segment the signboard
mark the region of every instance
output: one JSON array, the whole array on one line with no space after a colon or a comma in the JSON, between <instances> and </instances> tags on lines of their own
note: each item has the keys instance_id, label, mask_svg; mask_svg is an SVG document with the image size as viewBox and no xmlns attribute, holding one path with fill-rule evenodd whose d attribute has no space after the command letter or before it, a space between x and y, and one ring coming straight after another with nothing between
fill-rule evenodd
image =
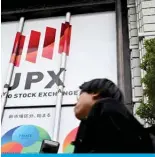
<instances>
[{"instance_id":1,"label":"signboard","mask_svg":"<svg viewBox=\"0 0 155 157\"><path fill-rule=\"evenodd\" d=\"M79 124L79 120L76 119L74 113L74 107L62 107L61 117L60 126L59 137L59 141L61 145L60 146L59 153L72 153L74 149L73 145L71 145L71 141L72 143L75 139Z\"/></svg>"},{"instance_id":2,"label":"signboard","mask_svg":"<svg viewBox=\"0 0 155 157\"><path fill-rule=\"evenodd\" d=\"M42 140L46 139L48 140L52 139L52 135L54 119L54 115L55 109L53 108L36 108L34 109L6 109L5 112L2 125L2 129L1 148L1 152L4 153L39 153L42 141Z\"/></svg>"},{"instance_id":3,"label":"signboard","mask_svg":"<svg viewBox=\"0 0 155 157\"><path fill-rule=\"evenodd\" d=\"M71 16L70 31L70 45L68 51L66 74L65 82L61 82L61 73L66 69L60 69L61 54L60 54L63 35L63 27L65 24L65 17L48 18L44 19L28 20L25 22L22 34L18 59L14 71L10 90L7 101L7 107L18 106L23 106L56 105L56 99L58 91L58 84L61 84L65 86L65 90L63 94L63 104L71 104L75 103L78 91L78 88L83 82L88 81L94 78L108 78L117 83L117 70L116 47L115 12L105 12L103 13L87 14ZM6 49L6 43L8 47L12 47L13 43L13 39L7 43L2 41L2 46ZM5 40L10 39L2 33L2 39L6 38ZM7 52L4 48L2 53ZM9 49L9 50L11 54L11 49ZM5 66L5 62L3 66Z\"/></svg>"}]
</instances>

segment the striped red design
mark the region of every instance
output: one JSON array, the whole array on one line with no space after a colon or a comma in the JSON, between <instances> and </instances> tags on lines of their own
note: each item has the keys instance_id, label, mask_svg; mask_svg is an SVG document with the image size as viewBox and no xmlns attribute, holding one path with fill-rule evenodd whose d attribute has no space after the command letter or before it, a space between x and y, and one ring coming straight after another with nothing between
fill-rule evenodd
<instances>
[{"instance_id":1,"label":"striped red design","mask_svg":"<svg viewBox=\"0 0 155 157\"><path fill-rule=\"evenodd\" d=\"M31 32L28 48L26 58L27 61L34 63L36 63L36 61L38 49L40 38L41 33L33 30Z\"/></svg>"},{"instance_id":2,"label":"striped red design","mask_svg":"<svg viewBox=\"0 0 155 157\"><path fill-rule=\"evenodd\" d=\"M43 50L42 56L45 58L52 59L53 58L54 46L55 41L56 29L48 27L46 27L45 37L44 41Z\"/></svg>"},{"instance_id":3,"label":"striped red design","mask_svg":"<svg viewBox=\"0 0 155 157\"><path fill-rule=\"evenodd\" d=\"M18 48L19 43L21 34L20 32L17 32L16 35L14 42L12 53L10 61L10 63L13 63L14 65L16 55Z\"/></svg>"},{"instance_id":4,"label":"striped red design","mask_svg":"<svg viewBox=\"0 0 155 157\"><path fill-rule=\"evenodd\" d=\"M22 36L20 32L17 32L14 43L14 45L11 57L10 62L14 64L14 66L17 66L18 67L20 63L22 53L25 40L25 36L23 34Z\"/></svg>"},{"instance_id":5,"label":"striped red design","mask_svg":"<svg viewBox=\"0 0 155 157\"><path fill-rule=\"evenodd\" d=\"M18 51L15 61L15 64L13 65L18 66L20 65L20 62L23 50L25 40L25 36L23 35L21 35L19 44Z\"/></svg>"},{"instance_id":6,"label":"striped red design","mask_svg":"<svg viewBox=\"0 0 155 157\"><path fill-rule=\"evenodd\" d=\"M67 56L69 55L70 45L71 31L72 26L67 22L65 23L66 24L62 23L60 36L59 47L59 53L65 52Z\"/></svg>"}]
</instances>

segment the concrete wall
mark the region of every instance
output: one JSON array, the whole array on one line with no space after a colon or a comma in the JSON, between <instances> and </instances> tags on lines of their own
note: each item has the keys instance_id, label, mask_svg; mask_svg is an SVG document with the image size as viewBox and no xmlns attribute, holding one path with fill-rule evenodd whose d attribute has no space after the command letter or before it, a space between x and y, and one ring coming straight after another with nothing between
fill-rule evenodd
<instances>
[{"instance_id":1,"label":"concrete wall","mask_svg":"<svg viewBox=\"0 0 155 157\"><path fill-rule=\"evenodd\" d=\"M146 39L155 38L155 0L128 0L128 6L127 4L128 10L128 15L129 35L130 43L131 63L132 83L132 97L134 105L134 110L133 112L136 118L142 123L145 123L136 115L136 111L137 107L141 104L139 102L140 100L143 96L143 86L141 83L141 77L145 76L144 75L144 70L143 72L140 68L141 59L142 57L145 53L144 44L144 40Z\"/></svg>"}]
</instances>

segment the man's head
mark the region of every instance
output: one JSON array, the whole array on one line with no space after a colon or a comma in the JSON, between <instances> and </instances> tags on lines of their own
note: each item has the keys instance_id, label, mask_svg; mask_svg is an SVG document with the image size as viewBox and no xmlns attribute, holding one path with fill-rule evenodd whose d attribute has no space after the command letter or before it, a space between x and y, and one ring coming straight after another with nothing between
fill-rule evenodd
<instances>
[{"instance_id":1,"label":"man's head","mask_svg":"<svg viewBox=\"0 0 155 157\"><path fill-rule=\"evenodd\" d=\"M121 103L123 103L123 96L119 88L111 81L107 79L93 79L93 80L83 83L80 87L81 90L79 98L74 110L75 114L78 119L83 119L87 117L91 109L96 102L97 101L104 98L112 98Z\"/></svg>"}]
</instances>

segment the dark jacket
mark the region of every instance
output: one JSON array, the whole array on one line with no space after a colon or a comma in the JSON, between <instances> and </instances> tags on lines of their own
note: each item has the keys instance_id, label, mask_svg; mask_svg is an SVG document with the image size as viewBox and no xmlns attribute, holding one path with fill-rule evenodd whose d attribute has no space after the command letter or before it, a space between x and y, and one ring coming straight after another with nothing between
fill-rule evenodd
<instances>
[{"instance_id":1,"label":"dark jacket","mask_svg":"<svg viewBox=\"0 0 155 157\"><path fill-rule=\"evenodd\" d=\"M149 133L152 140L154 151L155 153L155 126L151 126L151 127L146 128L147 132Z\"/></svg>"},{"instance_id":2,"label":"dark jacket","mask_svg":"<svg viewBox=\"0 0 155 157\"><path fill-rule=\"evenodd\" d=\"M153 152L153 150L151 140L148 133L145 132L145 130L140 124L129 112L124 105L123 105L112 99L108 98L99 101L95 104L90 113L87 119L81 122L77 135L76 139L74 143L75 147L74 153L146 153Z\"/></svg>"}]
</instances>

